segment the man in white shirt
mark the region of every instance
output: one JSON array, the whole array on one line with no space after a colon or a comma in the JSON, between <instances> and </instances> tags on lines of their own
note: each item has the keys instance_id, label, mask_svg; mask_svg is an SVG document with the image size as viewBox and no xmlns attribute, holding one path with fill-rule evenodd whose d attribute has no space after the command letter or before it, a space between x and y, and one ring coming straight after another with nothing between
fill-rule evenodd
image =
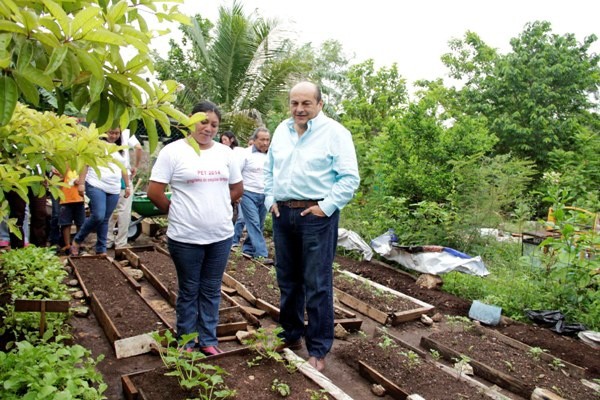
<instances>
[{"instance_id":1,"label":"man in white shirt","mask_svg":"<svg viewBox=\"0 0 600 400\"><path fill-rule=\"evenodd\" d=\"M256 129L251 137L254 145L244 150L240 165L244 187L244 191L240 205L244 219L246 224L247 236L243 244L242 251L245 257L258 259L263 263L270 266L274 263L272 259L268 258L268 252L265 240L263 235L264 223L267 212L265 205L264 184L264 167L270 142L270 134L267 128L261 127Z\"/></svg>"},{"instance_id":2,"label":"man in white shirt","mask_svg":"<svg viewBox=\"0 0 600 400\"><path fill-rule=\"evenodd\" d=\"M124 196L126 188L122 188L117 206L114 211L109 223L107 243L107 248L119 248L127 246L128 232L131 219L131 214L133 198L133 178L136 174L140 164L142 155L142 147L135 135L131 135L129 129L126 129L121 132L122 138L122 143L128 147L124 152L125 162L125 166L129 175L129 187L131 195L127 197ZM130 150L133 149L135 157L133 167L130 158ZM117 235L114 234L115 224L117 224L118 230Z\"/></svg>"}]
</instances>

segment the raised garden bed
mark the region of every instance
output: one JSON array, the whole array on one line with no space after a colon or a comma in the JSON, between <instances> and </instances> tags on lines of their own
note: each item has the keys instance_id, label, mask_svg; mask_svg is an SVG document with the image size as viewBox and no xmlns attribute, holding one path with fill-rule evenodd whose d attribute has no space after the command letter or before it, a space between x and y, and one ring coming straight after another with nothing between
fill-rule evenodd
<instances>
[{"instance_id":1,"label":"raised garden bed","mask_svg":"<svg viewBox=\"0 0 600 400\"><path fill-rule=\"evenodd\" d=\"M347 395L288 349L284 354L288 362L298 366L298 370L291 374L282 363L269 359L262 359L257 365L249 366L248 362L252 360L257 355L247 348L244 348L204 359L204 363L219 366L227 372L224 381L228 388L236 391L236 398L257 400L272 399L279 399L283 397L271 389L275 379L289 386L290 394L286 399L309 399L311 393L326 393L331 398L342 400L352 400ZM165 376L166 369L162 367L157 369L122 376L122 384L125 398L129 400L162 400L166 399L175 400L185 399L198 396L197 394L180 388L175 376Z\"/></svg>"},{"instance_id":2,"label":"raised garden bed","mask_svg":"<svg viewBox=\"0 0 600 400\"><path fill-rule=\"evenodd\" d=\"M440 290L433 290L421 287L415 284L416 278L401 269L376 260L366 261L360 261L345 257L338 256L335 260L341 270L348 271L361 276L397 291L435 306L436 310L444 314L457 315L467 315L472 302Z\"/></svg>"},{"instance_id":3,"label":"raised garden bed","mask_svg":"<svg viewBox=\"0 0 600 400\"><path fill-rule=\"evenodd\" d=\"M252 305L267 312L275 321L279 321L279 315L280 311L278 307L280 296L275 275L273 269L254 262L250 260L243 259L237 261L234 266L230 266L229 271L224 274L223 283L232 289ZM339 324L349 331L356 331L360 329L362 322L356 315L342 308L336 306L334 323Z\"/></svg>"},{"instance_id":4,"label":"raised garden bed","mask_svg":"<svg viewBox=\"0 0 600 400\"><path fill-rule=\"evenodd\" d=\"M334 272L334 293L340 302L368 316L382 324L396 325L402 322L418 319L421 315L429 312L435 308L433 306L424 302L352 273L347 271L342 271Z\"/></svg>"},{"instance_id":5,"label":"raised garden bed","mask_svg":"<svg viewBox=\"0 0 600 400\"><path fill-rule=\"evenodd\" d=\"M123 271L119 264L104 256L85 256L81 257L70 257L69 262L95 315L109 340L113 345L118 358L141 354L150 350L150 339L147 334L154 331L160 331L166 329L173 329L171 325L157 313L139 293L140 285Z\"/></svg>"},{"instance_id":6,"label":"raised garden bed","mask_svg":"<svg viewBox=\"0 0 600 400\"><path fill-rule=\"evenodd\" d=\"M138 247L119 249L118 253L118 257L128 260L131 266L142 270L145 278L172 307L176 306L178 287L178 281L175 266L167 250L157 246L143 246ZM230 297L223 293L222 296L219 325L217 327L217 336L221 337L235 334L239 330L246 330L248 321L255 325L255 319Z\"/></svg>"},{"instance_id":7,"label":"raised garden bed","mask_svg":"<svg viewBox=\"0 0 600 400\"><path fill-rule=\"evenodd\" d=\"M476 375L481 377L523 397L529 398L537 387L550 391L564 398L581 400L598 399L599 393L594 389L585 385L590 383L581 380L585 373L584 369L544 353L541 348L532 348L522 343L494 331L475 324L461 323L452 329L433 333L428 337L422 337L420 346L437 351L447 360L453 362L460 360L468 361Z\"/></svg>"},{"instance_id":8,"label":"raised garden bed","mask_svg":"<svg viewBox=\"0 0 600 400\"><path fill-rule=\"evenodd\" d=\"M392 398L402 400L412 394L417 394L428 400L503 398L498 392L464 375L459 374L450 368L446 368L435 362L426 359L422 353L414 351L396 338L385 333L377 332L373 338L362 337L352 339L338 350L340 357L350 366L356 370L369 381L380 384Z\"/></svg>"},{"instance_id":9,"label":"raised garden bed","mask_svg":"<svg viewBox=\"0 0 600 400\"><path fill-rule=\"evenodd\" d=\"M168 252L163 248L156 246L144 246L131 248L117 249L116 256L122 258L127 259L132 267L141 269L145 277L166 300L174 307L176 303L178 288L178 281L175 266Z\"/></svg>"}]
</instances>

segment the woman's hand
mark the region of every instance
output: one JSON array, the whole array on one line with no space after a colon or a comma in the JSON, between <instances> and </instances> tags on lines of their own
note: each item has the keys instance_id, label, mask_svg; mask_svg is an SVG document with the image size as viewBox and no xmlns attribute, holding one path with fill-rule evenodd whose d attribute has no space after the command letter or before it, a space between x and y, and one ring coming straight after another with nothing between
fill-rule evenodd
<instances>
[{"instance_id":1,"label":"woman's hand","mask_svg":"<svg viewBox=\"0 0 600 400\"><path fill-rule=\"evenodd\" d=\"M78 184L77 186L79 195L82 196L84 195L85 189L85 185L83 184Z\"/></svg>"},{"instance_id":2,"label":"woman's hand","mask_svg":"<svg viewBox=\"0 0 600 400\"><path fill-rule=\"evenodd\" d=\"M130 197L131 193L131 189L128 185L125 189L124 198L126 198Z\"/></svg>"}]
</instances>

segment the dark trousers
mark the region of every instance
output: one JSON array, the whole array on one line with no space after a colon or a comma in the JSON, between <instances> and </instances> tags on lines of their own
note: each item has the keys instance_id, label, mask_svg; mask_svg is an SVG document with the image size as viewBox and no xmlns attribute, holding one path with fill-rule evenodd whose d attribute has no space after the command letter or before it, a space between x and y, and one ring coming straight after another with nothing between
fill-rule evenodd
<instances>
[{"instance_id":1,"label":"dark trousers","mask_svg":"<svg viewBox=\"0 0 600 400\"><path fill-rule=\"evenodd\" d=\"M29 190L28 195L30 215L30 238L29 242L39 247L45 247L47 243L46 218L47 218L46 201L45 197L40 198L36 196ZM25 215L25 211L27 203L16 192L12 191L4 194L7 200L10 208L9 218L16 218L16 224L21 233L21 239L11 232L10 235L11 248L20 248L24 247L25 235L24 236L23 226Z\"/></svg>"}]
</instances>

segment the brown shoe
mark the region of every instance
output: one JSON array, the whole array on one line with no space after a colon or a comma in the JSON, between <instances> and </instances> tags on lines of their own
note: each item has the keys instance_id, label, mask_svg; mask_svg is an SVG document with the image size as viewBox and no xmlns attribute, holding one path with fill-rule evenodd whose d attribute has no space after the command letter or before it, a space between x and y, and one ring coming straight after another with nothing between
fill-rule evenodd
<instances>
[{"instance_id":1,"label":"brown shoe","mask_svg":"<svg viewBox=\"0 0 600 400\"><path fill-rule=\"evenodd\" d=\"M300 337L300 339L290 342L285 342L276 347L275 350L277 352L281 352L286 348L290 349L291 350L298 350L302 349L302 340Z\"/></svg>"},{"instance_id":2,"label":"brown shoe","mask_svg":"<svg viewBox=\"0 0 600 400\"><path fill-rule=\"evenodd\" d=\"M319 372L322 372L325 368L325 358L318 358L314 356L310 356L308 360L308 363Z\"/></svg>"}]
</instances>

